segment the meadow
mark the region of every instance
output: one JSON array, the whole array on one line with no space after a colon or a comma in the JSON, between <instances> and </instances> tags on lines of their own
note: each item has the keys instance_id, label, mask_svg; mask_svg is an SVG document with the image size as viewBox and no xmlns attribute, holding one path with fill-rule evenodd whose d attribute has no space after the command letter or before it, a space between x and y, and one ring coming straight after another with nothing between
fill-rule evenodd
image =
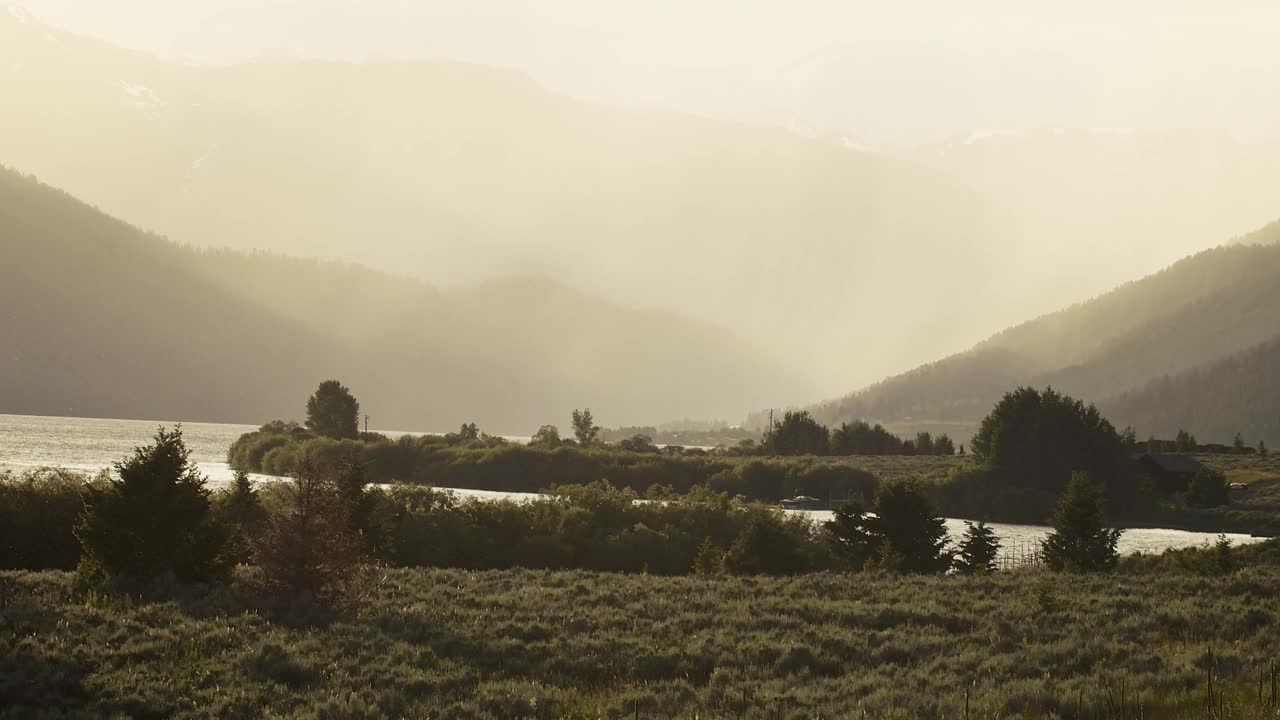
<instances>
[{"instance_id":1,"label":"meadow","mask_svg":"<svg viewBox=\"0 0 1280 720\"><path fill-rule=\"evenodd\" d=\"M668 577L576 571L403 569L370 571L365 598L343 614L302 616L258 606L251 598L252 571L243 567L230 587L164 591L145 600L78 590L71 573L0 573L0 706L5 717L373 718L806 718L1204 718L1211 675L1218 718L1274 718L1272 662L1280 655L1280 567L1256 566L1214 579L1172 572L1061 577L1033 571L974 577L815 574L793 577Z\"/></svg>"}]
</instances>

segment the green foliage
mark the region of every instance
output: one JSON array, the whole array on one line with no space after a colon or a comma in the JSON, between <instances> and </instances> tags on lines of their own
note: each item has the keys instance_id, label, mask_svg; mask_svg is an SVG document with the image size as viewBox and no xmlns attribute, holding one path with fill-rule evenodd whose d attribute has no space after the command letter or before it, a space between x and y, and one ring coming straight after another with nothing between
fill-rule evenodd
<instances>
[{"instance_id":1,"label":"green foliage","mask_svg":"<svg viewBox=\"0 0 1280 720\"><path fill-rule=\"evenodd\" d=\"M786 456L805 455L826 455L829 450L827 428L818 423L807 411L787 411L781 421L777 421L767 432L762 443L764 451L769 454Z\"/></svg>"},{"instance_id":2,"label":"green foliage","mask_svg":"<svg viewBox=\"0 0 1280 720\"><path fill-rule=\"evenodd\" d=\"M930 454L936 455L949 456L956 454L956 448L952 439L944 433L933 440L932 451Z\"/></svg>"},{"instance_id":3,"label":"green foliage","mask_svg":"<svg viewBox=\"0 0 1280 720\"><path fill-rule=\"evenodd\" d=\"M450 445L467 445L480 442L482 437L482 433L476 423L463 423L456 433L449 433L444 436L445 442Z\"/></svg>"},{"instance_id":4,"label":"green foliage","mask_svg":"<svg viewBox=\"0 0 1280 720\"><path fill-rule=\"evenodd\" d=\"M832 520L823 523L823 532L841 566L855 572L863 570L881 546L883 540L871 525L870 520L861 503L855 500L840 506L834 511Z\"/></svg>"},{"instance_id":5,"label":"green foliage","mask_svg":"<svg viewBox=\"0 0 1280 720\"><path fill-rule=\"evenodd\" d=\"M80 546L73 530L81 512L89 478L80 473L56 468L41 468L23 472L16 476L9 472L0 473L0 569L74 569L79 562ZM99 477L94 483L100 488L105 481Z\"/></svg>"},{"instance_id":6,"label":"green foliage","mask_svg":"<svg viewBox=\"0 0 1280 720\"><path fill-rule=\"evenodd\" d=\"M114 466L119 479L109 479L100 487L89 487L83 510L75 531L82 547L81 567L89 575L142 583L170 576L182 581L202 581L218 577L226 570L224 553L225 533L212 516L206 481L190 457L179 426L171 430L160 427L151 446L137 448L133 455Z\"/></svg>"},{"instance_id":7,"label":"green foliage","mask_svg":"<svg viewBox=\"0 0 1280 720\"><path fill-rule=\"evenodd\" d=\"M904 454L904 442L877 423L874 427L861 420L850 423L843 423L831 432L831 453L838 455L897 455Z\"/></svg>"},{"instance_id":8,"label":"green foliage","mask_svg":"<svg viewBox=\"0 0 1280 720\"><path fill-rule=\"evenodd\" d=\"M915 484L901 482L885 486L877 496L874 514L867 514L858 501L847 503L836 510L832 519L823 525L824 535L840 565L855 572L868 568L917 573L942 573L950 567L951 561L946 551L947 533L944 520L936 516L929 500Z\"/></svg>"},{"instance_id":9,"label":"green foliage","mask_svg":"<svg viewBox=\"0 0 1280 720\"><path fill-rule=\"evenodd\" d=\"M701 489L686 496L659 502L638 503L635 493L600 481L589 485L557 487L547 496L523 502L460 499L452 494L424 488L401 487L368 491L376 505L374 525L388 534L386 561L398 565L430 565L480 569L520 567L561 569L576 568L669 575L711 571L720 566L721 550L752 534L745 530L754 517L765 516L766 531L780 529L776 545L766 548L766 557L758 562L739 553L739 572L753 562L754 571L788 573L828 566L829 561L804 518L789 517L774 508L740 506L724 495ZM790 559L784 567L769 560L778 552Z\"/></svg>"},{"instance_id":10,"label":"green foliage","mask_svg":"<svg viewBox=\"0 0 1280 720\"><path fill-rule=\"evenodd\" d=\"M553 450L560 447L564 444L558 428L553 425L543 425L539 429L532 437L529 443L529 447L541 449Z\"/></svg>"},{"instance_id":11,"label":"green foliage","mask_svg":"<svg viewBox=\"0 0 1280 720\"><path fill-rule=\"evenodd\" d=\"M232 483L212 498L215 519L230 533L225 550L228 560L237 563L246 563L252 561L252 547L262 532L266 519L266 513L259 494L246 472L237 471Z\"/></svg>"},{"instance_id":12,"label":"green foliage","mask_svg":"<svg viewBox=\"0 0 1280 720\"><path fill-rule=\"evenodd\" d=\"M595 424L590 408L583 410L573 409L571 419L575 437L580 446L589 447L597 443L601 428Z\"/></svg>"},{"instance_id":13,"label":"green foliage","mask_svg":"<svg viewBox=\"0 0 1280 720\"><path fill-rule=\"evenodd\" d=\"M1197 451L1199 444L1194 435L1183 429L1179 429L1175 441L1175 451L1182 453L1192 453Z\"/></svg>"},{"instance_id":14,"label":"green foliage","mask_svg":"<svg viewBox=\"0 0 1280 720\"><path fill-rule=\"evenodd\" d=\"M641 434L637 434L619 441L618 446L621 450L634 453L658 453L662 450L656 446L651 437Z\"/></svg>"},{"instance_id":15,"label":"green foliage","mask_svg":"<svg viewBox=\"0 0 1280 720\"><path fill-rule=\"evenodd\" d=\"M478 442L451 446L447 439L436 436L404 436L395 440L337 441L300 432L275 437L262 429L238 439L231 453L235 469L281 476L290 474L299 457L307 453L325 465L336 466L355 457L371 483L408 482L448 487L515 492L539 492L555 485L585 485L607 477L613 484L642 494L654 486L669 486L680 495L698 486L708 486L720 492L774 502L802 491L819 496L873 498L879 483L874 473L852 463L804 457L786 460L626 451L597 444L591 448ZM946 466L941 462L887 458L864 461L878 473L915 476ZM258 465L249 465L253 448L270 446Z\"/></svg>"},{"instance_id":16,"label":"green foliage","mask_svg":"<svg viewBox=\"0 0 1280 720\"><path fill-rule=\"evenodd\" d=\"M1095 572L1113 569L1119 560L1116 545L1123 530L1106 528L1104 522L1104 500L1102 490L1083 473L1077 473L1072 479L1051 521L1053 531L1043 542L1043 552L1046 564L1055 571L1083 572Z\"/></svg>"},{"instance_id":17,"label":"green foliage","mask_svg":"<svg viewBox=\"0 0 1280 720\"><path fill-rule=\"evenodd\" d=\"M725 552L720 548L708 536L699 547L694 559L693 574L705 577L717 575L723 571L724 567Z\"/></svg>"},{"instance_id":18,"label":"green foliage","mask_svg":"<svg viewBox=\"0 0 1280 720\"><path fill-rule=\"evenodd\" d=\"M1122 439L1113 426L1096 408L1049 389L1042 391L1024 387L1007 394L983 421L971 444L972 455L994 476L994 484L1037 491L1041 501L1034 505L1041 510L1044 498L1061 493L1074 473L1083 471L1104 487L1113 511L1119 514L1133 511L1138 505L1137 490Z\"/></svg>"},{"instance_id":19,"label":"green foliage","mask_svg":"<svg viewBox=\"0 0 1280 720\"><path fill-rule=\"evenodd\" d=\"M1184 500L1189 507L1206 508L1212 508L1224 506L1230 502L1229 489L1229 484L1224 474L1210 469L1204 469L1197 473L1190 481L1184 496Z\"/></svg>"},{"instance_id":20,"label":"green foliage","mask_svg":"<svg viewBox=\"0 0 1280 720\"><path fill-rule=\"evenodd\" d=\"M966 530L959 546L959 552L953 563L954 570L962 574L989 574L996 571L996 561L1000 547L1000 543L993 530L983 522L976 523L966 522Z\"/></svg>"},{"instance_id":21,"label":"green foliage","mask_svg":"<svg viewBox=\"0 0 1280 720\"><path fill-rule=\"evenodd\" d=\"M355 571L362 558L360 542L351 520L351 502L335 477L312 458L304 456L289 481L271 486L270 516L256 544L254 556L266 589L280 600L303 606L333 606L346 600L352 584L358 580Z\"/></svg>"},{"instance_id":22,"label":"green foliage","mask_svg":"<svg viewBox=\"0 0 1280 720\"><path fill-rule=\"evenodd\" d=\"M328 380L321 383L316 392L308 399L306 408L307 416L306 427L318 435L335 439L354 439L359 437L359 425L360 405L348 389L337 380Z\"/></svg>"},{"instance_id":23,"label":"green foliage","mask_svg":"<svg viewBox=\"0 0 1280 720\"><path fill-rule=\"evenodd\" d=\"M873 537L879 540L878 554L879 568L912 573L940 573L950 569L951 559L947 551L948 537L944 519L938 516L926 494L915 483L901 482L884 486L876 498L875 516L868 519L867 524Z\"/></svg>"},{"instance_id":24,"label":"green foliage","mask_svg":"<svg viewBox=\"0 0 1280 720\"><path fill-rule=\"evenodd\" d=\"M736 574L761 574L780 575L801 573L809 569L797 547L797 533L808 534L808 527L778 512L757 507L749 510L747 522L724 556L724 567L728 572Z\"/></svg>"}]
</instances>

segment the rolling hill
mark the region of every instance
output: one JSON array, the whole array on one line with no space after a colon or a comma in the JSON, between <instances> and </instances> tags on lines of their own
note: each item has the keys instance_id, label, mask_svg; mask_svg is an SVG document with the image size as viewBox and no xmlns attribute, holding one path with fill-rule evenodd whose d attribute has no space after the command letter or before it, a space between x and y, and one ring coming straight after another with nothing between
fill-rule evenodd
<instances>
[{"instance_id":1,"label":"rolling hill","mask_svg":"<svg viewBox=\"0 0 1280 720\"><path fill-rule=\"evenodd\" d=\"M565 423L572 407L592 407L600 420L612 424L649 424L672 415L739 417L746 407L811 389L723 330L663 313L626 309L538 277L516 277L443 292L414 279L387 275L357 266L270 254L196 249L150 235L19 173L0 169L0 338L0 413L253 422L300 415L303 400L320 380L337 376L349 385L381 426L443 431L473 420L492 433L531 434L541 423Z\"/></svg>"},{"instance_id":2,"label":"rolling hill","mask_svg":"<svg viewBox=\"0 0 1280 720\"><path fill-rule=\"evenodd\" d=\"M1191 256L1161 271L1086 302L1006 330L965 352L884 381L847 397L810 407L827 424L860 418L877 420L893 426L956 426L964 438L1004 392L1018 385L1050 386L1110 409L1119 425L1132 424L1141 433L1170 431L1171 418L1181 418L1182 426L1197 431L1191 398L1201 398L1229 373L1219 365L1230 360L1261 367L1258 357L1280 333L1280 223L1274 223L1232 243ZM1204 418L1204 439L1223 440L1209 434L1225 427L1274 442L1280 439L1273 424L1242 403L1232 411L1230 399L1213 401L1215 419ZM1247 377L1260 381L1256 373L1222 386L1225 398L1241 398Z\"/></svg>"}]
</instances>

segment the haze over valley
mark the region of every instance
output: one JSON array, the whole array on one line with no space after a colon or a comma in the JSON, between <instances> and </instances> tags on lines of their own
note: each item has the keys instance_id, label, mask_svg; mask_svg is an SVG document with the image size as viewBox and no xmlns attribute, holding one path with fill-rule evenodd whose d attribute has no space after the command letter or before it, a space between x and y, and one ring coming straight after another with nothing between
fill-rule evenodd
<instances>
[{"instance_id":1,"label":"haze over valley","mask_svg":"<svg viewBox=\"0 0 1280 720\"><path fill-rule=\"evenodd\" d=\"M1268 180L1280 169L1280 144L1243 126L1213 130L1162 128L1117 132L1034 129L918 140L868 150L849 133L803 133L766 124L683 114L673 101L663 110L622 108L560 94L516 70L434 61L278 61L196 66L59 30L40 22L39 10L58 17L59 7L0 14L0 87L6 99L0 143L2 160L133 224L195 246L261 250L355 262L448 290L535 276L625 309L667 312L724 329L739 339L724 350L757 356L731 360L775 367L785 380L729 407L692 407L693 415L737 420L759 407L801 404L842 394L963 349L991 333L1100 293L1280 217ZM247 51L208 56L223 62L261 54Z\"/></svg>"}]
</instances>

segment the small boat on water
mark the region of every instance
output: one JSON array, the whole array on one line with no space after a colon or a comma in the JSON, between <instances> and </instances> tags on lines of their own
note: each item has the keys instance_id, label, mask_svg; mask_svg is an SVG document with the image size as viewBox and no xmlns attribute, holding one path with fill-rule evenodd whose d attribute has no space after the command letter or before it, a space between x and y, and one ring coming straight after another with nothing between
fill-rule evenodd
<instances>
[{"instance_id":1,"label":"small boat on water","mask_svg":"<svg viewBox=\"0 0 1280 720\"><path fill-rule=\"evenodd\" d=\"M795 497L781 500L780 504L784 509L793 510L808 510L821 509L822 501L813 497L800 495Z\"/></svg>"}]
</instances>

